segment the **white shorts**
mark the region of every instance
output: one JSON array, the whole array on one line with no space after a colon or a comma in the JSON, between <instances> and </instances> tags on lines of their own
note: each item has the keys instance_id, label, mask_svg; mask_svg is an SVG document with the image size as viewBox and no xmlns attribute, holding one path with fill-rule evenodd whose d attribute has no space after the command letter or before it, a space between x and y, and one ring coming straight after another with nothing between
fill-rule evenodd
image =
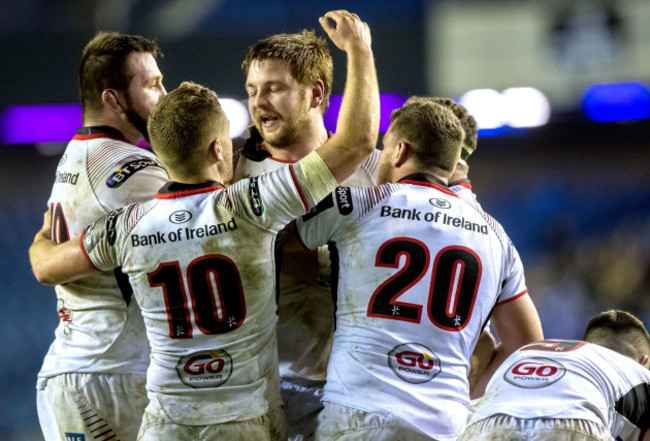
<instances>
[{"instance_id":1,"label":"white shorts","mask_svg":"<svg viewBox=\"0 0 650 441\"><path fill-rule=\"evenodd\" d=\"M198 426L173 423L161 412L157 411L155 406L150 406L145 410L137 440L140 441L229 441L286 441L284 415L280 407L273 408L262 416L246 420Z\"/></svg>"},{"instance_id":2,"label":"white shorts","mask_svg":"<svg viewBox=\"0 0 650 441\"><path fill-rule=\"evenodd\" d=\"M431 441L433 438L405 427L394 417L384 414L371 413L325 401L323 409L318 418L318 427L316 431L316 441L330 441L334 440L347 441L393 441L397 440L420 441Z\"/></svg>"},{"instance_id":3,"label":"white shorts","mask_svg":"<svg viewBox=\"0 0 650 441\"><path fill-rule=\"evenodd\" d=\"M46 441L90 440L95 441L113 440L132 441L136 439L143 413L148 401L146 394L144 377L128 374L74 374L70 373L39 380L37 384L37 408L40 425Z\"/></svg>"},{"instance_id":4,"label":"white shorts","mask_svg":"<svg viewBox=\"0 0 650 441\"><path fill-rule=\"evenodd\" d=\"M591 421L575 419L550 419L536 418L524 419L502 414L497 414L476 422L466 428L457 441L485 441L497 439L505 441L517 441L521 440L532 441L612 441L613 437L607 429L600 425Z\"/></svg>"}]
</instances>

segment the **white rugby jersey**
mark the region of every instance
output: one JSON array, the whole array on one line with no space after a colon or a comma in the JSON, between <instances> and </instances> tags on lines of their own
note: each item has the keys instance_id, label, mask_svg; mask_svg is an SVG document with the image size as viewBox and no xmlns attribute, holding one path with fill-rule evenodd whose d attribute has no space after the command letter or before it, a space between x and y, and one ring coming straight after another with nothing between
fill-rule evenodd
<instances>
[{"instance_id":1,"label":"white rugby jersey","mask_svg":"<svg viewBox=\"0 0 650 441\"><path fill-rule=\"evenodd\" d=\"M141 315L137 303L131 300L131 292L125 277L112 270L56 287L58 314L61 320L55 332L55 339L48 351L39 375L41 379L64 373L135 373L144 375L148 364L149 351ZM117 129L109 127L81 127L69 143L56 170L56 177L48 203L52 214L52 237L58 244L80 234L86 225L112 210L131 203L151 199L168 179L166 172L157 158L150 152L128 143Z\"/></svg>"},{"instance_id":2,"label":"white rugby jersey","mask_svg":"<svg viewBox=\"0 0 650 441\"><path fill-rule=\"evenodd\" d=\"M338 187L332 196L321 202L315 211L300 218L297 223L298 232L306 247L313 248L329 241L335 248L340 270L337 280L336 327L323 400L371 412L389 411L406 425L438 439L455 438L464 425L469 401L468 375L470 358L481 331L496 304L506 302L526 294L523 267L517 252L499 224L491 218L463 201L432 176L418 174L407 177L398 183L369 188Z\"/></svg>"},{"instance_id":3,"label":"white rugby jersey","mask_svg":"<svg viewBox=\"0 0 650 441\"><path fill-rule=\"evenodd\" d=\"M272 406L280 405L276 336L275 271L273 252L276 234L289 222L333 190L336 181L318 154L312 153L297 163L257 177L242 180L226 189L214 181L199 185L167 184L152 201L133 205L111 213L88 227L83 236L83 247L93 265L104 270L119 266L128 274L143 315L152 351L151 362L147 375L147 388L150 401L158 403L172 420L181 424L204 425L248 419L262 415Z\"/></svg>"},{"instance_id":4,"label":"white rugby jersey","mask_svg":"<svg viewBox=\"0 0 650 441\"><path fill-rule=\"evenodd\" d=\"M333 319L331 292L329 284L309 285L283 272L280 276L278 305L279 315L278 342L280 362L280 373L283 378L295 376L307 378L311 380L325 380L326 368L330 350ZM269 157L259 161L251 160L242 154L238 160L234 175L234 182L246 177L255 176L285 166L288 162ZM343 184L349 186L369 186L376 185L376 173L380 150L375 150ZM319 279L324 281L329 278L329 256L326 247L320 250L318 258L321 271Z\"/></svg>"},{"instance_id":5,"label":"white rugby jersey","mask_svg":"<svg viewBox=\"0 0 650 441\"><path fill-rule=\"evenodd\" d=\"M486 389L485 395L472 406L468 421L471 424L496 413L505 414L521 418L553 418L590 420L610 430L614 440L639 440L644 432L650 429L650 371L632 359L604 347L580 341L564 340L544 340L523 347L509 356L494 374Z\"/></svg>"}]
</instances>

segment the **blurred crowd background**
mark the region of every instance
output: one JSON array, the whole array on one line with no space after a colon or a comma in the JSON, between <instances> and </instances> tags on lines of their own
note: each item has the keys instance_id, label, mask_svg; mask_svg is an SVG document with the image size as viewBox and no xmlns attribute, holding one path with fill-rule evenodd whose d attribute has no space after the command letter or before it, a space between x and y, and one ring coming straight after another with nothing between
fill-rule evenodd
<instances>
[{"instance_id":1,"label":"blurred crowd background","mask_svg":"<svg viewBox=\"0 0 650 441\"><path fill-rule=\"evenodd\" d=\"M0 440L40 440L35 401L35 378L58 321L54 289L38 285L30 271L27 250L41 224L59 156L72 132L57 140L27 136L39 131L42 121L36 116L21 125L8 116L16 106L78 103L75 76L82 47L99 30L114 30L157 37L165 55L159 64L169 91L185 79L204 84L225 97L245 103L244 78L239 66L248 46L269 34L311 29L324 36L316 19L330 9L347 9L358 14L371 28L381 91L385 94L446 96L460 100L473 90L490 91L494 100L482 106L488 119L498 111L497 101L512 88L533 88L544 96L545 116L533 127L523 128L505 118L482 125L477 152L470 158L470 178L484 208L502 223L520 253L525 266L529 290L539 310L547 338L580 338L588 317L606 308L623 308L650 324L650 53L650 3L646 0L401 0L348 1L246 0L1 0L0 7L0 302ZM334 94L342 94L345 76L345 57L331 45L335 63ZM515 113L534 107L525 101ZM240 148L246 132L233 141ZM599 90L595 86L624 86Z\"/></svg>"}]
</instances>

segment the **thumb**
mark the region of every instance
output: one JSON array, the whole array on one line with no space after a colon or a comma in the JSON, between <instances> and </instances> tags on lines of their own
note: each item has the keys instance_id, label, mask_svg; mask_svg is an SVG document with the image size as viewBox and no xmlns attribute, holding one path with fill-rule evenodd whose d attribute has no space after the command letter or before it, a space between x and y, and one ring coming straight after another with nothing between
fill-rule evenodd
<instances>
[{"instance_id":1,"label":"thumb","mask_svg":"<svg viewBox=\"0 0 650 441\"><path fill-rule=\"evenodd\" d=\"M327 17L326 16L322 16L319 18L319 22L324 30L329 34L334 30L337 29L332 25L333 21Z\"/></svg>"}]
</instances>

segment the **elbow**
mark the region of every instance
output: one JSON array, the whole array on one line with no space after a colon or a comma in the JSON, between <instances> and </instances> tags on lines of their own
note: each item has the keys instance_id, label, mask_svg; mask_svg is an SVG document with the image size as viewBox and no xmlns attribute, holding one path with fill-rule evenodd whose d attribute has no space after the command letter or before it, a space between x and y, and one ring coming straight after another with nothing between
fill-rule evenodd
<instances>
[{"instance_id":1,"label":"elbow","mask_svg":"<svg viewBox=\"0 0 650 441\"><path fill-rule=\"evenodd\" d=\"M32 268L33 273L37 281L43 285L52 286L59 284L59 281L51 274L39 265L34 265Z\"/></svg>"}]
</instances>

